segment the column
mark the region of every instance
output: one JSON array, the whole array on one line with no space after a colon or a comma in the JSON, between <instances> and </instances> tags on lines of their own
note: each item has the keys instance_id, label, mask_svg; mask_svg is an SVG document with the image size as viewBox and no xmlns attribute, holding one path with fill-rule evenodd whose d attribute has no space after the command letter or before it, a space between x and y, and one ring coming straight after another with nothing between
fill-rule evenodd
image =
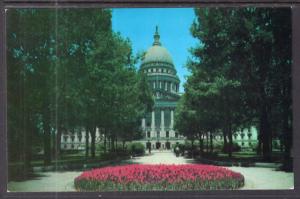
<instances>
[{"instance_id":1,"label":"column","mask_svg":"<svg viewBox=\"0 0 300 199\"><path fill-rule=\"evenodd\" d=\"M161 137L165 137L164 123L164 110L161 110Z\"/></svg>"},{"instance_id":2,"label":"column","mask_svg":"<svg viewBox=\"0 0 300 199\"><path fill-rule=\"evenodd\" d=\"M142 129L145 130L146 126L145 118L142 118Z\"/></svg>"},{"instance_id":3,"label":"column","mask_svg":"<svg viewBox=\"0 0 300 199\"><path fill-rule=\"evenodd\" d=\"M145 118L142 118L142 122L141 126L142 128L142 132L143 130L145 134L145 138L147 138L147 134L146 127Z\"/></svg>"},{"instance_id":4,"label":"column","mask_svg":"<svg viewBox=\"0 0 300 199\"><path fill-rule=\"evenodd\" d=\"M155 133L155 113L156 112L152 111L151 126L151 137L155 137L156 136Z\"/></svg>"},{"instance_id":5,"label":"column","mask_svg":"<svg viewBox=\"0 0 300 199\"><path fill-rule=\"evenodd\" d=\"M174 123L174 113L172 109L171 112L171 117L170 128L173 129Z\"/></svg>"},{"instance_id":6,"label":"column","mask_svg":"<svg viewBox=\"0 0 300 199\"><path fill-rule=\"evenodd\" d=\"M62 132L61 137L61 144L60 149L64 149L64 144L66 143L64 139L64 134Z\"/></svg>"},{"instance_id":7,"label":"column","mask_svg":"<svg viewBox=\"0 0 300 199\"><path fill-rule=\"evenodd\" d=\"M86 137L85 136L85 130L81 131L81 137L82 135L81 142L83 144L85 144Z\"/></svg>"}]
</instances>

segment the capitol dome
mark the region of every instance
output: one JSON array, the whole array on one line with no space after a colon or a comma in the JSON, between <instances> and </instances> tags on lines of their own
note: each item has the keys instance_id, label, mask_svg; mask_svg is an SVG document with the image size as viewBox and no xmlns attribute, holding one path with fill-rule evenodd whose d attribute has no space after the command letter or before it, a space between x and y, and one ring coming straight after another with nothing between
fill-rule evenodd
<instances>
[{"instance_id":1,"label":"capitol dome","mask_svg":"<svg viewBox=\"0 0 300 199\"><path fill-rule=\"evenodd\" d=\"M146 53L142 62L142 64L144 64L152 62L163 62L168 63L173 65L173 61L171 56L167 49L159 45L154 45L148 49Z\"/></svg>"},{"instance_id":2,"label":"capitol dome","mask_svg":"<svg viewBox=\"0 0 300 199\"><path fill-rule=\"evenodd\" d=\"M166 64L170 67L174 68L173 60L172 59L171 55L167 49L165 47L161 46L161 44L159 40L160 38L160 36L158 32L158 28L156 26L156 31L154 35L154 40L153 44L147 51L144 56L141 64L142 66L146 65L150 65L154 63L162 63Z\"/></svg>"}]
</instances>

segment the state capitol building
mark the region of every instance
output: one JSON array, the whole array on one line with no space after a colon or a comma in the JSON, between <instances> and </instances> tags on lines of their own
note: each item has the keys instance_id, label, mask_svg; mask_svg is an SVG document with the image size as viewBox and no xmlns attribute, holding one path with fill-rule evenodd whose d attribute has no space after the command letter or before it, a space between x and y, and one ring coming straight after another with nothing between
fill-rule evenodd
<instances>
[{"instance_id":1,"label":"state capitol building","mask_svg":"<svg viewBox=\"0 0 300 199\"><path fill-rule=\"evenodd\" d=\"M171 56L167 49L163 47L160 41L160 36L158 32L158 28L156 27L153 44L147 51L143 59L139 70L147 75L147 79L154 96L154 106L152 112L147 113L145 118L142 119L142 127L144 138L140 141L144 143L146 148L159 149L169 149L178 143L184 143L184 138L177 133L174 129L174 114L177 103L180 97L179 92L179 86L180 82Z\"/></svg>"},{"instance_id":2,"label":"state capitol building","mask_svg":"<svg viewBox=\"0 0 300 199\"><path fill-rule=\"evenodd\" d=\"M152 150L160 149L164 149L168 150L173 148L177 144L184 144L185 138L174 129L174 116L177 103L180 98L179 89L180 81L177 75L177 72L170 54L166 48L161 45L159 32L157 26L154 35L154 41L151 47L148 49L143 58L139 70L146 75L147 80L154 96L154 106L152 111L146 114L144 118L141 118L141 126L143 135L143 139L132 141L142 143L147 150L150 146ZM85 132L84 130L73 135L71 132L64 132L61 137L61 150L84 150L86 141ZM257 144L257 130L253 127L247 129L243 129L235 133L234 132L233 141L243 148L251 148L253 144ZM101 143L103 137L97 127L96 134L96 143ZM222 134L216 136L215 142L222 142ZM90 144L91 138L89 134L88 141Z\"/></svg>"}]
</instances>

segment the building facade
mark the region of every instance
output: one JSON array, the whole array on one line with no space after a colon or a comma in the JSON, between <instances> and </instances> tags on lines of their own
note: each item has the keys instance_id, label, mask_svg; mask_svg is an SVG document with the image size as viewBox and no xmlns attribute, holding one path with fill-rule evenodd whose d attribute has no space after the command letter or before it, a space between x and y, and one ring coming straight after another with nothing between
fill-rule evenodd
<instances>
[{"instance_id":1,"label":"building facade","mask_svg":"<svg viewBox=\"0 0 300 199\"><path fill-rule=\"evenodd\" d=\"M89 146L90 144L91 146L91 141L92 139L90 134L89 133L87 138L86 133L86 132L83 128L82 130L74 132L69 132L71 131L66 132L64 131L61 136L61 150L85 150L86 143L86 139L88 139ZM96 128L96 132L95 139L96 144L100 143L103 139L102 140L103 136L100 133L100 132L98 128Z\"/></svg>"},{"instance_id":2,"label":"building facade","mask_svg":"<svg viewBox=\"0 0 300 199\"><path fill-rule=\"evenodd\" d=\"M147 148L151 147L151 149L170 149L176 145L176 143L184 143L184 138L177 133L174 129L174 114L177 103L180 97L179 88L180 81L171 56L167 49L160 44L160 36L158 32L158 28L156 27L153 44L147 51L143 59L140 67L140 71L146 74L148 82L154 96L155 102L152 112L146 114L146 117L142 119L142 128L144 137L141 141L145 146Z\"/></svg>"}]
</instances>

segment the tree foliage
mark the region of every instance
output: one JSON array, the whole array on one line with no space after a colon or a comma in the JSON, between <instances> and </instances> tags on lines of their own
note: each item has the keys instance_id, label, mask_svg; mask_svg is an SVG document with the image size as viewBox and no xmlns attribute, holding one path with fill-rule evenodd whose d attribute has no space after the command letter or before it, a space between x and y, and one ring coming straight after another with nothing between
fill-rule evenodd
<instances>
[{"instance_id":1,"label":"tree foliage","mask_svg":"<svg viewBox=\"0 0 300 199\"><path fill-rule=\"evenodd\" d=\"M22 160L29 169L34 148L43 147L45 164L51 164L51 159L60 157L61 134L65 132L75 133L85 131L87 136L91 135L91 146L86 145L86 156L96 157L95 143L96 129L99 129L105 140L109 142L113 150L117 140L129 141L139 136L140 117L153 106L153 102L150 91L144 79L137 71L135 67L136 59L133 55L130 41L121 37L119 33L113 32L111 22L111 11L107 9L8 9L8 27L7 33L8 43L8 113L9 157L11 161Z\"/></svg>"},{"instance_id":2,"label":"tree foliage","mask_svg":"<svg viewBox=\"0 0 300 199\"><path fill-rule=\"evenodd\" d=\"M233 133L241 129L253 126L259 128L259 151L261 150L264 158L270 161L272 149L272 138L279 137L285 142L286 156L290 156L291 138L291 24L291 9L251 8L203 8L195 9L196 18L191 28L192 35L199 41L197 46L191 49L191 58L188 62L188 68L191 73L185 85L185 96L187 102L183 109L196 111L198 128L201 132L223 132L224 146L229 139L229 156L231 156L232 140ZM181 111L180 119L186 111Z\"/></svg>"}]
</instances>

